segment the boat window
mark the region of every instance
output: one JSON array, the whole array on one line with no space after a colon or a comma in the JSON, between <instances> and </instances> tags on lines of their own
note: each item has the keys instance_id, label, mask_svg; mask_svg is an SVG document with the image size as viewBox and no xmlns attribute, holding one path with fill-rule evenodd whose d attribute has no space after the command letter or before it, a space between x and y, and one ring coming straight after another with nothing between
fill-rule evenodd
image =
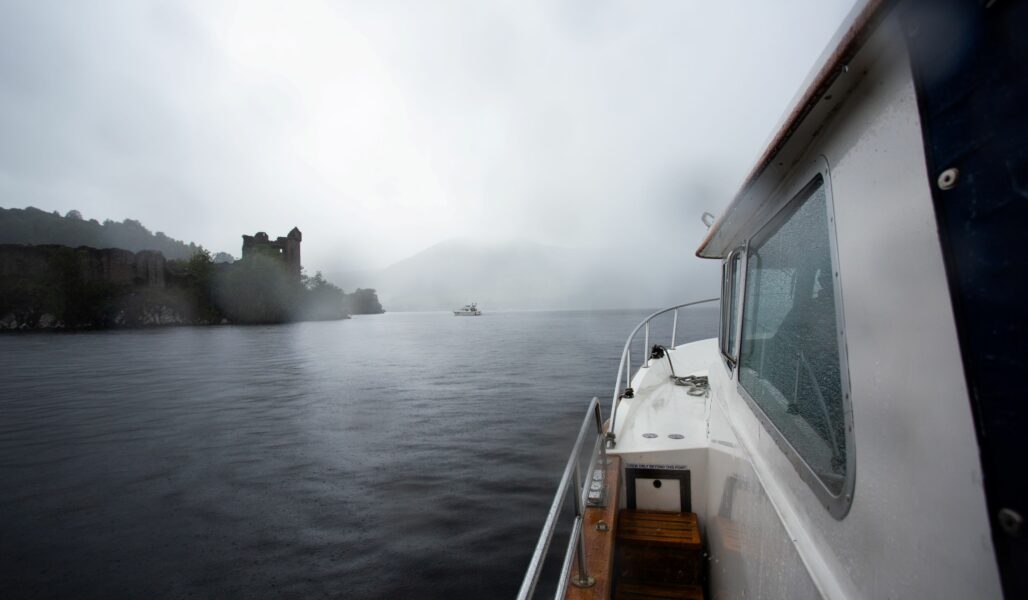
<instances>
[{"instance_id":1,"label":"boat window","mask_svg":"<svg viewBox=\"0 0 1028 600\"><path fill-rule=\"evenodd\" d=\"M834 498L841 494L847 482L847 452L852 452L848 421L848 390L844 384L845 368L840 357L842 345L836 290L838 281L833 259L830 210L823 177L819 176L753 239L747 249L745 294L738 382L786 444L779 443L787 453L797 453L802 462L791 459L810 484L808 469Z\"/></svg>"},{"instance_id":2,"label":"boat window","mask_svg":"<svg viewBox=\"0 0 1028 600\"><path fill-rule=\"evenodd\" d=\"M730 368L734 367L738 358L738 310L741 299L742 273L742 250L741 249L730 254L723 264L723 278L721 328L721 352Z\"/></svg>"}]
</instances>

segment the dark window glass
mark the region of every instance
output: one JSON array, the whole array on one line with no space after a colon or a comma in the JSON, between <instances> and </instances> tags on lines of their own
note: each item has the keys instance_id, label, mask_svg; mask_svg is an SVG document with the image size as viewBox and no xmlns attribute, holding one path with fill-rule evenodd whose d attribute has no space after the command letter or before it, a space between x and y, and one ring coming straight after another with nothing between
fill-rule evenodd
<instances>
[{"instance_id":1,"label":"dark window glass","mask_svg":"<svg viewBox=\"0 0 1028 600\"><path fill-rule=\"evenodd\" d=\"M837 495L843 488L846 476L846 430L839 339L827 201L823 181L820 177L749 245L746 269L746 286L739 377L740 384L830 492Z\"/></svg>"}]
</instances>

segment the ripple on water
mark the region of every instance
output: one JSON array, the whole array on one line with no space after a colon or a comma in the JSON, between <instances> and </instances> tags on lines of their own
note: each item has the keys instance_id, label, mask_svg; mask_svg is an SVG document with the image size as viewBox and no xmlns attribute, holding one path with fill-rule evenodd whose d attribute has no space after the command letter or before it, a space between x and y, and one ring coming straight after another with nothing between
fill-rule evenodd
<instances>
[{"instance_id":1,"label":"ripple on water","mask_svg":"<svg viewBox=\"0 0 1028 600\"><path fill-rule=\"evenodd\" d=\"M0 336L0 558L0 597L246 597L451 598L511 595L517 588L589 397L609 394L623 337L645 312L533 312L500 313L456 327L448 313L390 314L331 323ZM705 337L715 334L715 309L679 324Z\"/></svg>"}]
</instances>

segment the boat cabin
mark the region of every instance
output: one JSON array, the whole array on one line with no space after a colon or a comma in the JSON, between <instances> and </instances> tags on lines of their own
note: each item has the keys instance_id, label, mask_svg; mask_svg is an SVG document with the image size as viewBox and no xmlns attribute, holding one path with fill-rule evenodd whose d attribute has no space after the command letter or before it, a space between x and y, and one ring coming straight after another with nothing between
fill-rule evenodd
<instances>
[{"instance_id":1,"label":"boat cabin","mask_svg":"<svg viewBox=\"0 0 1028 600\"><path fill-rule=\"evenodd\" d=\"M575 448L596 444L587 467L571 456L554 507L568 498L578 509L556 595L577 598L987 598L1028 596L1028 533L1021 524L1028 513L1028 492L1018 461L1028 455L1026 411L1018 379L1026 366L1024 291L1028 277L1028 254L1018 242L1028 228L1028 43L1028 5L1014 2L912 2L859 2L844 24L734 200L710 228L696 255L722 264L720 307L719 337L696 341L679 327L679 315L701 301L663 310L641 322L625 344L608 412L590 407ZM542 559L534 556L519 597L532 596ZM548 544L553 510L535 552ZM585 467L584 483L573 484L580 467Z\"/></svg>"}]
</instances>

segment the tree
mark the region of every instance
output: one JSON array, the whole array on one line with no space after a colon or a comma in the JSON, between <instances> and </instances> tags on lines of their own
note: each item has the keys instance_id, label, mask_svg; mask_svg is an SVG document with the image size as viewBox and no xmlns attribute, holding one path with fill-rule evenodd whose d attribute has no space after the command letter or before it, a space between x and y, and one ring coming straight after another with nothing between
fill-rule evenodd
<instances>
[{"instance_id":1,"label":"tree","mask_svg":"<svg viewBox=\"0 0 1028 600\"><path fill-rule=\"evenodd\" d=\"M215 286L216 270L209 251L201 247L185 262L185 275L183 284L191 305L195 308L195 319L201 322L219 322L222 318L222 313L215 300L213 291Z\"/></svg>"},{"instance_id":2,"label":"tree","mask_svg":"<svg viewBox=\"0 0 1028 600\"><path fill-rule=\"evenodd\" d=\"M385 312L377 296L376 290L372 289L362 289L358 288L355 292L346 295L347 307L350 314L381 314Z\"/></svg>"},{"instance_id":3,"label":"tree","mask_svg":"<svg viewBox=\"0 0 1028 600\"><path fill-rule=\"evenodd\" d=\"M313 277L308 275L301 269L301 284L303 288L303 299L301 306L300 318L312 320L328 320L345 318L347 314L345 307L345 295L341 289L326 280L319 270Z\"/></svg>"},{"instance_id":4,"label":"tree","mask_svg":"<svg viewBox=\"0 0 1028 600\"><path fill-rule=\"evenodd\" d=\"M130 219L120 222L105 219L102 225L95 219L85 220L79 210L70 210L63 216L33 208L19 209L0 209L0 243L39 245L57 244L72 247L86 246L96 248L119 248L135 252L143 250L153 250L161 252L167 259L188 261L197 248L163 234L152 234L138 221Z\"/></svg>"},{"instance_id":5,"label":"tree","mask_svg":"<svg viewBox=\"0 0 1028 600\"><path fill-rule=\"evenodd\" d=\"M219 309L231 321L238 323L280 323L296 318L297 298L302 289L286 272L280 260L256 254L219 272L215 278L214 299Z\"/></svg>"}]
</instances>

